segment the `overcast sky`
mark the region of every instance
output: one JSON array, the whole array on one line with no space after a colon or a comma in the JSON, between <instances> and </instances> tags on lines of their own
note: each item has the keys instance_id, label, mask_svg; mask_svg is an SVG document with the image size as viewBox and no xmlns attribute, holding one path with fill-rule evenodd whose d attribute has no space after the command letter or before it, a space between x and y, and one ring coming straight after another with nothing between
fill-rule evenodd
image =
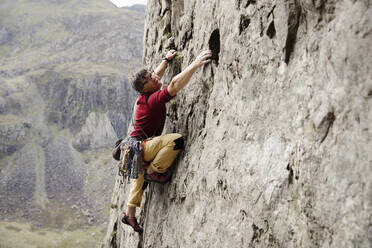
<instances>
[{"instance_id":1,"label":"overcast sky","mask_svg":"<svg viewBox=\"0 0 372 248\"><path fill-rule=\"evenodd\" d=\"M142 4L146 5L147 1L148 0L109 0L118 7L122 7L131 6L137 4Z\"/></svg>"}]
</instances>

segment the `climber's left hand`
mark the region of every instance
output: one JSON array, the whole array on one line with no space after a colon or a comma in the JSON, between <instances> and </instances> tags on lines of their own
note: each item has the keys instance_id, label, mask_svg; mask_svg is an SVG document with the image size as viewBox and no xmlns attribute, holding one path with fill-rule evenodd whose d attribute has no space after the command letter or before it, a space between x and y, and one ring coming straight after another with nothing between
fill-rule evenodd
<instances>
[{"instance_id":1,"label":"climber's left hand","mask_svg":"<svg viewBox=\"0 0 372 248\"><path fill-rule=\"evenodd\" d=\"M176 50L172 49L168 51L165 57L169 60L171 60L176 56L177 52Z\"/></svg>"}]
</instances>

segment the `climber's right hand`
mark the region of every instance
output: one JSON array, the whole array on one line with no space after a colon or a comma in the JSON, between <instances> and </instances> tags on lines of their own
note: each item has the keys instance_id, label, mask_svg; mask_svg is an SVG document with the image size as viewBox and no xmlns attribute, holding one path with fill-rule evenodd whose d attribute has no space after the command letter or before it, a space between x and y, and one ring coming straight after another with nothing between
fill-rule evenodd
<instances>
[{"instance_id":1,"label":"climber's right hand","mask_svg":"<svg viewBox=\"0 0 372 248\"><path fill-rule=\"evenodd\" d=\"M210 50L205 50L203 51L198 55L193 63L196 67L200 67L205 64L210 62L211 61L212 51Z\"/></svg>"}]
</instances>

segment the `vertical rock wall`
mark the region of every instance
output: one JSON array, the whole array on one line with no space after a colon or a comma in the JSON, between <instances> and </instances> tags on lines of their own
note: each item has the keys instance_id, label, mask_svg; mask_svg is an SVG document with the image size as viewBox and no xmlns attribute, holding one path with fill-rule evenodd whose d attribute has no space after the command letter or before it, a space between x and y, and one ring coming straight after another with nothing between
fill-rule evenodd
<instances>
[{"instance_id":1,"label":"vertical rock wall","mask_svg":"<svg viewBox=\"0 0 372 248\"><path fill-rule=\"evenodd\" d=\"M201 50L211 48L216 52L215 61L196 72L189 84L168 107L167 132L179 132L185 136L187 143L177 162L172 181L166 185L151 185L147 191L139 215L146 228L141 237L117 221L118 213L126 207L128 185L118 183L114 194L111 221L105 243L114 247L372 247L372 241L372 152L372 51L372 10L370 1L297 0L277 1L230 0L222 1L148 0L144 42L144 65L152 69L158 64L168 48L173 46L182 54L170 64L164 79L166 85L173 76L189 65ZM174 42L168 40L172 35Z\"/></svg>"}]
</instances>

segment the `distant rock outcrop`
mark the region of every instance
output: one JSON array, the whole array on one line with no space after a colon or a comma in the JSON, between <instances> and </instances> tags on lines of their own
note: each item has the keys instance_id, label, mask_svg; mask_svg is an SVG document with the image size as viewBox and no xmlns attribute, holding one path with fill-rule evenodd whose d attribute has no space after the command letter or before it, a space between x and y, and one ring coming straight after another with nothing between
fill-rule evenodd
<instances>
[{"instance_id":1,"label":"distant rock outcrop","mask_svg":"<svg viewBox=\"0 0 372 248\"><path fill-rule=\"evenodd\" d=\"M164 79L165 84L189 64L201 50L211 48L214 53L214 61L195 74L186 88L168 105L167 132L180 132L186 139L186 145L177 162L172 181L166 185L149 185L138 219L145 227L143 235L139 235L120 221L122 211L126 208L128 187L118 176L113 197L110 221L104 247L350 247L371 247L372 233L372 156L372 81L372 31L372 9L369 1L315 1L305 0L271 1L232 0L226 1L151 1L147 4L143 62L146 67L155 67L161 60L162 55L171 46L181 53L170 65Z\"/></svg>"},{"instance_id":2,"label":"distant rock outcrop","mask_svg":"<svg viewBox=\"0 0 372 248\"><path fill-rule=\"evenodd\" d=\"M18 150L26 143L31 125L30 123L24 122L17 117L12 115L4 115L6 116L1 116L0 121L0 159L5 156L12 154Z\"/></svg>"}]
</instances>

